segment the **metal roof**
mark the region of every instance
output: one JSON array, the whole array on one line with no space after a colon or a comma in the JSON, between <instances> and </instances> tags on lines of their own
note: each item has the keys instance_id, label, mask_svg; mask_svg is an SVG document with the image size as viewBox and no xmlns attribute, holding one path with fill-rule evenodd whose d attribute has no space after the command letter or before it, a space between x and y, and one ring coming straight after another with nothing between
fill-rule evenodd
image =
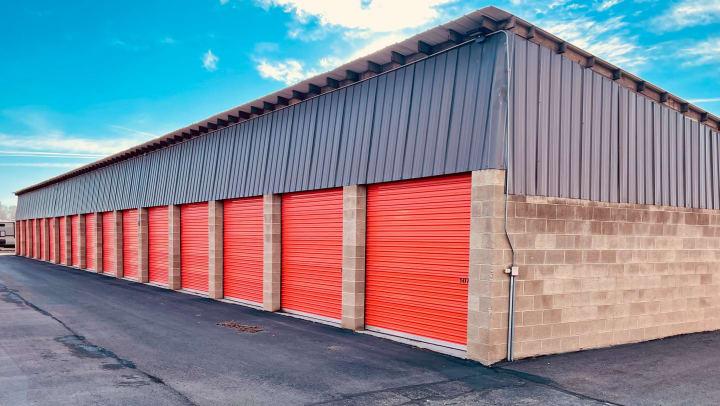
<instances>
[{"instance_id":1,"label":"metal roof","mask_svg":"<svg viewBox=\"0 0 720 406\"><path fill-rule=\"evenodd\" d=\"M624 87L675 109L687 116L720 130L720 118L654 85L543 30L522 19L495 7L486 7L431 29L340 66L335 69L236 107L149 141L15 192L18 195L136 156L268 113L371 77L425 57L474 37L500 30L508 30L583 65L616 81Z\"/></svg>"}]
</instances>

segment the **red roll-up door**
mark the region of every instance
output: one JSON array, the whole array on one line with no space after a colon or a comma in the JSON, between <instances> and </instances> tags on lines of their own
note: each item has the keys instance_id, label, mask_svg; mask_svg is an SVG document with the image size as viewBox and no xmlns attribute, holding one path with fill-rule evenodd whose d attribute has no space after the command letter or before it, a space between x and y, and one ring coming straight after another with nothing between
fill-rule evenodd
<instances>
[{"instance_id":1,"label":"red roll-up door","mask_svg":"<svg viewBox=\"0 0 720 406\"><path fill-rule=\"evenodd\" d=\"M180 206L181 226L181 287L184 289L189 289L202 292L208 292L208 286L209 247L208 234L208 202L189 204Z\"/></svg>"},{"instance_id":2,"label":"red roll-up door","mask_svg":"<svg viewBox=\"0 0 720 406\"><path fill-rule=\"evenodd\" d=\"M55 220L56 219L52 218L47 220L50 222L49 227L49 233L50 231L49 240L49 260L51 261L55 261L55 255L56 249L54 245L54 240L56 233Z\"/></svg>"},{"instance_id":3,"label":"red roll-up door","mask_svg":"<svg viewBox=\"0 0 720 406\"><path fill-rule=\"evenodd\" d=\"M168 245L169 241L168 226L168 206L153 207L148 209L148 265L149 281L165 285L168 285Z\"/></svg>"},{"instance_id":4,"label":"red roll-up door","mask_svg":"<svg viewBox=\"0 0 720 406\"><path fill-rule=\"evenodd\" d=\"M283 309L320 316L332 319L340 319L342 311L342 212L343 200L342 189L332 189L286 194L282 196L281 210L282 244L281 301Z\"/></svg>"},{"instance_id":5,"label":"red roll-up door","mask_svg":"<svg viewBox=\"0 0 720 406\"><path fill-rule=\"evenodd\" d=\"M33 219L31 224L32 228L32 257L37 259L39 256L37 240L39 236L37 234L37 219Z\"/></svg>"},{"instance_id":6,"label":"red roll-up door","mask_svg":"<svg viewBox=\"0 0 720 406\"><path fill-rule=\"evenodd\" d=\"M114 227L115 228L113 212L105 212L101 214L102 224L102 272L112 275L115 275L115 257L114 252L115 252Z\"/></svg>"},{"instance_id":7,"label":"red roll-up door","mask_svg":"<svg viewBox=\"0 0 720 406\"><path fill-rule=\"evenodd\" d=\"M379 184L368 186L367 197L366 278L366 326L422 338L458 345L467 344L467 282L469 261L470 209L471 179L469 174L448 176Z\"/></svg>"},{"instance_id":8,"label":"red roll-up door","mask_svg":"<svg viewBox=\"0 0 720 406\"><path fill-rule=\"evenodd\" d=\"M132 279L137 279L138 273L138 210L136 209L122 211L122 223L123 255L123 276Z\"/></svg>"},{"instance_id":9,"label":"red roll-up door","mask_svg":"<svg viewBox=\"0 0 720 406\"><path fill-rule=\"evenodd\" d=\"M45 229L46 223L47 220L43 218L43 219L40 220L40 244L41 258L42 260L46 260L48 259L48 255L47 250L45 243L46 233Z\"/></svg>"},{"instance_id":10,"label":"red roll-up door","mask_svg":"<svg viewBox=\"0 0 720 406\"><path fill-rule=\"evenodd\" d=\"M223 279L224 297L261 303L263 298L263 197L256 197L223 201L223 208Z\"/></svg>"},{"instance_id":11,"label":"red roll-up door","mask_svg":"<svg viewBox=\"0 0 720 406\"><path fill-rule=\"evenodd\" d=\"M79 229L79 215L75 215L70 217L71 223L71 262L72 266L79 266L80 261L79 248L79 240L80 236Z\"/></svg>"},{"instance_id":12,"label":"red roll-up door","mask_svg":"<svg viewBox=\"0 0 720 406\"><path fill-rule=\"evenodd\" d=\"M66 236L65 232L66 226L66 219L63 215L63 217L59 217L59 239L60 261L61 264L65 264L67 259L65 247L66 243Z\"/></svg>"},{"instance_id":13,"label":"red roll-up door","mask_svg":"<svg viewBox=\"0 0 720 406\"><path fill-rule=\"evenodd\" d=\"M92 270L96 270L96 258L95 253L96 241L96 237L95 233L96 229L96 215L92 213L85 216L85 220L86 252L85 251L86 259L86 268Z\"/></svg>"}]
</instances>

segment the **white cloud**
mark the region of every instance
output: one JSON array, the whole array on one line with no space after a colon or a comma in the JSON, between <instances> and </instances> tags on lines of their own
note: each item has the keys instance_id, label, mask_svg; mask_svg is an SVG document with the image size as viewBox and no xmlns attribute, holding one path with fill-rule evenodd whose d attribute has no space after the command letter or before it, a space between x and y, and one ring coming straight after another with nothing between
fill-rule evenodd
<instances>
[{"instance_id":1,"label":"white cloud","mask_svg":"<svg viewBox=\"0 0 720 406\"><path fill-rule=\"evenodd\" d=\"M49 151L34 151L12 150L0 150L0 157L4 156L15 157L24 157L47 158L100 158L105 155L99 154L77 153L69 153Z\"/></svg>"},{"instance_id":2,"label":"white cloud","mask_svg":"<svg viewBox=\"0 0 720 406\"><path fill-rule=\"evenodd\" d=\"M287 59L279 61L270 61L266 59L259 59L256 68L261 77L282 82L289 85L299 82L306 78L316 75L319 72L306 69L303 63L294 59Z\"/></svg>"},{"instance_id":3,"label":"white cloud","mask_svg":"<svg viewBox=\"0 0 720 406\"><path fill-rule=\"evenodd\" d=\"M72 169L80 167L86 164L84 163L59 163L37 162L16 162L12 163L0 163L0 167L12 167L45 168L65 168Z\"/></svg>"},{"instance_id":4,"label":"white cloud","mask_svg":"<svg viewBox=\"0 0 720 406\"><path fill-rule=\"evenodd\" d=\"M208 71L213 71L217 70L217 64L219 59L210 49L205 53L203 54L202 61L203 68Z\"/></svg>"},{"instance_id":5,"label":"white cloud","mask_svg":"<svg viewBox=\"0 0 720 406\"><path fill-rule=\"evenodd\" d=\"M691 103L720 103L720 97L715 97L717 98L703 98L693 99L687 100Z\"/></svg>"},{"instance_id":6,"label":"white cloud","mask_svg":"<svg viewBox=\"0 0 720 406\"><path fill-rule=\"evenodd\" d=\"M561 20L550 20L540 19L538 25L557 36L612 63L627 69L639 69L648 61L648 50L641 47L636 36L627 35L625 31L626 24L621 17L613 17L605 20L592 18L581 15L572 14L565 19Z\"/></svg>"},{"instance_id":7,"label":"white cloud","mask_svg":"<svg viewBox=\"0 0 720 406\"><path fill-rule=\"evenodd\" d=\"M720 0L682 0L674 5L668 10L657 18L655 20L654 28L660 31L675 31L687 27L704 25L720 21Z\"/></svg>"},{"instance_id":8,"label":"white cloud","mask_svg":"<svg viewBox=\"0 0 720 406\"><path fill-rule=\"evenodd\" d=\"M396 0L375 0L371 1L355 0L257 0L266 7L274 6L283 8L287 13L293 13L298 22L305 23L314 18L322 25L327 25L359 30L368 30L374 32L390 32L419 26L437 19L440 13L438 7L453 0L413 0L412 2Z\"/></svg>"},{"instance_id":9,"label":"white cloud","mask_svg":"<svg viewBox=\"0 0 720 406\"><path fill-rule=\"evenodd\" d=\"M29 136L21 135L13 135L0 133L0 148L18 152L22 151L37 152L41 152L46 155L56 154L58 156L65 154L97 155L102 156L112 154L131 147L149 138L149 137L130 136L124 137L104 139L95 139L65 135L64 133L57 131L55 132Z\"/></svg>"},{"instance_id":10,"label":"white cloud","mask_svg":"<svg viewBox=\"0 0 720 406\"><path fill-rule=\"evenodd\" d=\"M597 6L598 11L603 11L607 10L620 3L623 0L604 0Z\"/></svg>"},{"instance_id":11,"label":"white cloud","mask_svg":"<svg viewBox=\"0 0 720 406\"><path fill-rule=\"evenodd\" d=\"M229 0L219 0L220 5L225 5L229 3Z\"/></svg>"},{"instance_id":12,"label":"white cloud","mask_svg":"<svg viewBox=\"0 0 720 406\"><path fill-rule=\"evenodd\" d=\"M693 43L688 47L679 51L677 55L684 60L682 64L685 66L696 66L712 64L720 64L720 54L718 51L720 48L720 37L714 37L698 43Z\"/></svg>"}]
</instances>

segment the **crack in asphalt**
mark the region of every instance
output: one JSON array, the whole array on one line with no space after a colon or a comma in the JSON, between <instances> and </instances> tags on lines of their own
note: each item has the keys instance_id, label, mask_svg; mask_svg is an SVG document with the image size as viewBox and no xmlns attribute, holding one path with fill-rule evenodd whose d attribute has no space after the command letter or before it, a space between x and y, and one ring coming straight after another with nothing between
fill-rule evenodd
<instances>
[{"instance_id":1,"label":"crack in asphalt","mask_svg":"<svg viewBox=\"0 0 720 406\"><path fill-rule=\"evenodd\" d=\"M43 309L24 298L17 290L10 288L0 283L0 293L4 293L4 295L7 300L17 304L23 304L33 310L56 321L71 334L66 336L56 338L55 340L65 345L76 356L95 358L109 358L114 360L122 367L134 370L143 375L152 382L165 387L178 396L189 406L198 406L184 394L167 383L161 378L137 367L135 363L119 356L110 350L103 347L97 346L88 341L85 337L79 334L60 319L49 312Z\"/></svg>"}]
</instances>

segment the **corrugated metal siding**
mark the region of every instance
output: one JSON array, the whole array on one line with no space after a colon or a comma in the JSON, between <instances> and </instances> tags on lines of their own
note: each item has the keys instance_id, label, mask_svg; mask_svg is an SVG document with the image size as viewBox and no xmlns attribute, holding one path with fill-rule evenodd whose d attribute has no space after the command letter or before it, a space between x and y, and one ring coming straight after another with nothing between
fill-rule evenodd
<instances>
[{"instance_id":1,"label":"corrugated metal siding","mask_svg":"<svg viewBox=\"0 0 720 406\"><path fill-rule=\"evenodd\" d=\"M168 206L160 206L158 207L152 207L148 209L148 267L149 281L166 285L168 284L168 247L169 241Z\"/></svg>"},{"instance_id":2,"label":"corrugated metal siding","mask_svg":"<svg viewBox=\"0 0 720 406\"><path fill-rule=\"evenodd\" d=\"M282 214L281 227L282 252L281 257L281 296L282 308L339 320L342 310L343 192L342 188L286 194L282 195L281 210Z\"/></svg>"},{"instance_id":3,"label":"corrugated metal siding","mask_svg":"<svg viewBox=\"0 0 720 406\"><path fill-rule=\"evenodd\" d=\"M718 134L707 126L685 117L680 113L634 92L549 50L517 37L514 42L513 63L513 136L511 140L511 177L508 188L512 194L578 198L598 201L720 209L720 179Z\"/></svg>"},{"instance_id":4,"label":"corrugated metal siding","mask_svg":"<svg viewBox=\"0 0 720 406\"><path fill-rule=\"evenodd\" d=\"M25 218L196 202L262 195L266 193L282 193L447 174L485 168L500 168L503 164L502 136L505 110L504 39L500 36L494 36L480 44L470 43L389 72L201 137L88 173L21 195L18 204L18 218Z\"/></svg>"},{"instance_id":5,"label":"corrugated metal siding","mask_svg":"<svg viewBox=\"0 0 720 406\"><path fill-rule=\"evenodd\" d=\"M208 292L209 276L209 209L207 203L197 203L180 206L181 228L181 288L188 289L204 292Z\"/></svg>"},{"instance_id":6,"label":"corrugated metal siding","mask_svg":"<svg viewBox=\"0 0 720 406\"><path fill-rule=\"evenodd\" d=\"M366 300L366 326L373 327L464 345L467 340L468 277L469 257L471 179L469 173L451 176L369 185L367 191Z\"/></svg>"},{"instance_id":7,"label":"corrugated metal siding","mask_svg":"<svg viewBox=\"0 0 720 406\"><path fill-rule=\"evenodd\" d=\"M258 197L246 198L223 201L223 288L225 297L262 303L263 293L263 197Z\"/></svg>"}]
</instances>

